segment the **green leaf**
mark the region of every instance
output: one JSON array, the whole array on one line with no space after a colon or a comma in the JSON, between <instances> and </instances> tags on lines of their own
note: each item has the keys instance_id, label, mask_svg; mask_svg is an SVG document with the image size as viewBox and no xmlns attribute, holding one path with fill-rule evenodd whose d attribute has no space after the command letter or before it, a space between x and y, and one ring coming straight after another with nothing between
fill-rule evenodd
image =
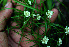
<instances>
[{"instance_id":1,"label":"green leaf","mask_svg":"<svg viewBox=\"0 0 69 47\"><path fill-rule=\"evenodd\" d=\"M3 0L1 0L0 3L1 4Z\"/></svg>"},{"instance_id":2,"label":"green leaf","mask_svg":"<svg viewBox=\"0 0 69 47\"><path fill-rule=\"evenodd\" d=\"M52 8L52 0L47 0L47 6L50 11Z\"/></svg>"}]
</instances>

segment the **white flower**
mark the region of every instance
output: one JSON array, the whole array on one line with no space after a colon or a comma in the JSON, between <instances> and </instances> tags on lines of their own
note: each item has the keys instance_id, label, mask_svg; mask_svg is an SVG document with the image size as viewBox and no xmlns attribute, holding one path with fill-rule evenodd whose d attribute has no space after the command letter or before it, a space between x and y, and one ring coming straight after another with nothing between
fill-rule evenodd
<instances>
[{"instance_id":1,"label":"white flower","mask_svg":"<svg viewBox=\"0 0 69 47\"><path fill-rule=\"evenodd\" d=\"M49 39L47 38L49 37L44 36L43 40L41 40L43 44L45 43L46 45Z\"/></svg>"},{"instance_id":2,"label":"white flower","mask_svg":"<svg viewBox=\"0 0 69 47\"><path fill-rule=\"evenodd\" d=\"M33 15L33 19L35 15L36 16L34 13Z\"/></svg>"},{"instance_id":3,"label":"white flower","mask_svg":"<svg viewBox=\"0 0 69 47\"><path fill-rule=\"evenodd\" d=\"M26 11L24 11L24 15L27 17L31 16L30 15L30 12Z\"/></svg>"},{"instance_id":4,"label":"white flower","mask_svg":"<svg viewBox=\"0 0 69 47\"><path fill-rule=\"evenodd\" d=\"M49 11L49 9L47 13L46 11L46 15L49 17L47 18L51 18L52 14L53 16L53 11Z\"/></svg>"},{"instance_id":5,"label":"white flower","mask_svg":"<svg viewBox=\"0 0 69 47\"><path fill-rule=\"evenodd\" d=\"M49 47L51 46L46 46Z\"/></svg>"},{"instance_id":6,"label":"white flower","mask_svg":"<svg viewBox=\"0 0 69 47\"><path fill-rule=\"evenodd\" d=\"M28 1L31 6L31 1L29 0Z\"/></svg>"},{"instance_id":7,"label":"white flower","mask_svg":"<svg viewBox=\"0 0 69 47\"><path fill-rule=\"evenodd\" d=\"M57 44L59 47L62 43L62 42L61 38L59 38L59 42L57 41L58 44Z\"/></svg>"},{"instance_id":8,"label":"white flower","mask_svg":"<svg viewBox=\"0 0 69 47\"><path fill-rule=\"evenodd\" d=\"M67 31L65 32L67 36L68 33L69 35L69 26L67 29L67 25L65 29Z\"/></svg>"},{"instance_id":9,"label":"white flower","mask_svg":"<svg viewBox=\"0 0 69 47\"><path fill-rule=\"evenodd\" d=\"M26 21L23 23L26 24Z\"/></svg>"},{"instance_id":10,"label":"white flower","mask_svg":"<svg viewBox=\"0 0 69 47\"><path fill-rule=\"evenodd\" d=\"M40 20L41 17L38 13L37 16L37 20Z\"/></svg>"}]
</instances>

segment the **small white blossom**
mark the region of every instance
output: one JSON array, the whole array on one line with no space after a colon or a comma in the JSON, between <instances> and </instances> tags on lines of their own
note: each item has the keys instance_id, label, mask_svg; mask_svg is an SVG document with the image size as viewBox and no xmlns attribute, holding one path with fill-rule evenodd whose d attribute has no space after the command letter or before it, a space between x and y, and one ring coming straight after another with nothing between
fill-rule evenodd
<instances>
[{"instance_id":1,"label":"small white blossom","mask_svg":"<svg viewBox=\"0 0 69 47\"><path fill-rule=\"evenodd\" d=\"M67 29L67 25L65 29L67 31L65 32L67 36L68 33L69 35L69 26Z\"/></svg>"},{"instance_id":2,"label":"small white blossom","mask_svg":"<svg viewBox=\"0 0 69 47\"><path fill-rule=\"evenodd\" d=\"M34 13L33 15L33 19L35 15L36 16Z\"/></svg>"},{"instance_id":3,"label":"small white blossom","mask_svg":"<svg viewBox=\"0 0 69 47\"><path fill-rule=\"evenodd\" d=\"M43 44L47 44L48 40L49 40L48 37L44 36L43 40L41 40Z\"/></svg>"},{"instance_id":4,"label":"small white blossom","mask_svg":"<svg viewBox=\"0 0 69 47\"><path fill-rule=\"evenodd\" d=\"M25 25L25 22L24 23Z\"/></svg>"},{"instance_id":5,"label":"small white blossom","mask_svg":"<svg viewBox=\"0 0 69 47\"><path fill-rule=\"evenodd\" d=\"M27 17L31 16L30 15L30 12L26 11L24 11L24 15Z\"/></svg>"},{"instance_id":6,"label":"small white blossom","mask_svg":"<svg viewBox=\"0 0 69 47\"><path fill-rule=\"evenodd\" d=\"M40 20L41 17L38 13L37 16L37 20Z\"/></svg>"},{"instance_id":7,"label":"small white blossom","mask_svg":"<svg viewBox=\"0 0 69 47\"><path fill-rule=\"evenodd\" d=\"M31 6L31 1L29 0L28 1Z\"/></svg>"},{"instance_id":8,"label":"small white blossom","mask_svg":"<svg viewBox=\"0 0 69 47\"><path fill-rule=\"evenodd\" d=\"M53 16L53 11L49 11L49 9L47 13L46 11L46 15L49 17L47 18L51 18L52 14Z\"/></svg>"},{"instance_id":9,"label":"small white blossom","mask_svg":"<svg viewBox=\"0 0 69 47\"><path fill-rule=\"evenodd\" d=\"M62 43L62 42L61 38L59 38L59 42L57 41L58 44L57 44L59 47Z\"/></svg>"},{"instance_id":10,"label":"small white blossom","mask_svg":"<svg viewBox=\"0 0 69 47\"><path fill-rule=\"evenodd\" d=\"M26 24L26 22L23 23Z\"/></svg>"},{"instance_id":11,"label":"small white blossom","mask_svg":"<svg viewBox=\"0 0 69 47\"><path fill-rule=\"evenodd\" d=\"M49 47L51 46L46 46Z\"/></svg>"}]
</instances>

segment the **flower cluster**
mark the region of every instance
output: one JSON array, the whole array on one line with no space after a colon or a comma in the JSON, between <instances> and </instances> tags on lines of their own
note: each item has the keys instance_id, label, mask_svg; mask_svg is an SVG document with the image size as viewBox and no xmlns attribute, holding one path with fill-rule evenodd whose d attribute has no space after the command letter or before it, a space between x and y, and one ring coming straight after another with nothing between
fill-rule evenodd
<instances>
[{"instance_id":1,"label":"flower cluster","mask_svg":"<svg viewBox=\"0 0 69 47\"><path fill-rule=\"evenodd\" d=\"M57 42L58 44L56 45L60 46L62 43L62 41L60 37L58 42L57 40Z\"/></svg>"},{"instance_id":2,"label":"flower cluster","mask_svg":"<svg viewBox=\"0 0 69 47\"><path fill-rule=\"evenodd\" d=\"M43 44L47 44L48 40L49 40L48 37L44 36L43 40L41 40Z\"/></svg>"},{"instance_id":3,"label":"flower cluster","mask_svg":"<svg viewBox=\"0 0 69 47\"><path fill-rule=\"evenodd\" d=\"M43 44L47 44L48 40L49 40L48 37L44 36L43 40L41 40ZM60 37L58 42L57 40L57 44L59 47L62 43L62 41ZM49 47L51 46L46 46Z\"/></svg>"},{"instance_id":4,"label":"flower cluster","mask_svg":"<svg viewBox=\"0 0 69 47\"><path fill-rule=\"evenodd\" d=\"M46 12L46 15L49 17L47 18L51 18L52 14L53 16L53 11L48 10L48 12Z\"/></svg>"},{"instance_id":5,"label":"flower cluster","mask_svg":"<svg viewBox=\"0 0 69 47\"><path fill-rule=\"evenodd\" d=\"M51 18L52 14L53 16L53 11L49 11L49 9L47 13L46 11L46 15L49 17L47 18ZM30 12L26 11L24 11L24 15L27 17L31 16L30 15ZM38 13L37 15L34 14L32 15L34 19L34 16L37 16L37 20L40 20L41 17Z\"/></svg>"},{"instance_id":6,"label":"flower cluster","mask_svg":"<svg viewBox=\"0 0 69 47\"><path fill-rule=\"evenodd\" d=\"M34 19L34 16L37 16L37 20L40 20L41 16L39 14L35 15L34 13L33 16Z\"/></svg>"},{"instance_id":7,"label":"flower cluster","mask_svg":"<svg viewBox=\"0 0 69 47\"><path fill-rule=\"evenodd\" d=\"M67 36L68 33L69 35L69 26L67 29L67 25L65 29L67 31L65 32Z\"/></svg>"},{"instance_id":8,"label":"flower cluster","mask_svg":"<svg viewBox=\"0 0 69 47\"><path fill-rule=\"evenodd\" d=\"M26 11L24 11L24 13L25 17L29 17L30 16L30 12ZM40 20L41 17L38 13L37 15L34 14L32 15L34 19L34 16L37 16L37 20Z\"/></svg>"}]
</instances>

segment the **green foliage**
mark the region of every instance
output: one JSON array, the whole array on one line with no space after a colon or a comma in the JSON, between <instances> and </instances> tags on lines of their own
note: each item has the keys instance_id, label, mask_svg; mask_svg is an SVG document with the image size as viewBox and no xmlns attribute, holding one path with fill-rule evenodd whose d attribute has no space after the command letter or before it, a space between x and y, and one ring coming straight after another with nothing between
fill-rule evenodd
<instances>
[{"instance_id":1,"label":"green foliage","mask_svg":"<svg viewBox=\"0 0 69 47\"><path fill-rule=\"evenodd\" d=\"M57 22L57 24L53 23L50 22L49 18L47 18L46 13L47 10L52 10L53 7L55 6L55 3L54 4L52 3L53 1L52 0L44 0L44 1L40 0L40 3L39 4L36 3L36 0L35 0L35 2L33 3L34 7L31 6L29 5L25 4L29 2L26 0L23 1L23 0L19 0L18 2L17 0L14 0L17 3L24 6L24 11L19 10L15 8L5 8L5 9L13 9L14 11L13 13L15 16L13 16L10 18L12 22L13 21L13 22L16 22L18 27L19 26L19 28L16 28L15 26L11 26L10 24L9 26L7 25L7 27L6 28L8 32L9 35L9 30L12 30L12 29L20 29L22 31L22 34L20 34L21 36L19 43L20 44L22 37L24 37L26 38L29 39L29 40L26 40L26 41L31 41L35 43L36 40L38 43L34 44L33 46L35 45L38 45L39 47L43 47L43 46L46 47L47 45L49 45L53 47L54 46L54 47L57 47L57 42L59 37L61 37L62 39L64 39L66 35L65 35L65 26L59 24L59 22L62 22L61 15L63 16L62 12L61 11L60 8L58 6L59 14L58 14L58 21L56 21ZM27 27L32 30L27 32L31 32L31 33L29 33L29 36L31 34L32 36L34 36L35 39L34 40L30 40L29 38L26 37L26 35L25 36L23 35L25 31L27 31L27 30L24 30ZM44 44L42 44L41 40L38 39L43 39L43 36L48 36L50 40L49 41L47 45ZM39 21L37 19L34 19L32 17L33 12L34 14L38 14L38 12L41 12L39 13L41 15L41 20ZM24 16L24 11L28 10L27 11L30 11L31 12L31 16L27 18ZM41 3L43 3L43 7L41 7L41 10L38 9L38 7L37 8L35 8L35 5L41 5ZM3 2L3 7L6 4L7 0L5 0L4 1L2 0L0 1L0 3ZM45 33L42 35L39 34L39 28ZM56 0L60 3L65 7L65 9L69 9L62 3L59 0ZM36 29L38 30L38 33L35 32L35 29L33 29L33 25L35 25ZM43 26L41 26L41 27L45 27L45 31L43 31L43 29L40 28L40 25L43 25ZM50 30L47 32L47 29L50 28ZM37 13L34 12L34 10L37 11ZM19 34L18 32L15 31L14 32L16 32L17 34ZM47 2L47 7L46 4L44 2ZM1 9L1 10L4 10L4 9ZM42 23L44 21L45 23ZM29 27L29 26L32 26L32 27ZM32 20L29 19L31 18ZM21 1L20 3L19 1ZM21 2L23 2L22 4ZM18 23L17 21L19 21ZM34 21L36 21L35 23ZM37 36L37 38L35 36ZM56 36L58 37L56 38ZM47 27L50 26L50 27ZM37 34L37 35L34 34ZM33 0L32 1L33 2ZM24 23L24 22L26 22ZM30 23L30 22L32 22ZM42 45L44 45L42 46ZM18 11L18 12L17 12ZM36 17L35 17L36 18ZM47 18L47 19L46 18ZM27 25L28 24L28 25ZM19 25L20 25L20 26ZM54 43L53 42L54 42Z\"/></svg>"},{"instance_id":2,"label":"green foliage","mask_svg":"<svg viewBox=\"0 0 69 47\"><path fill-rule=\"evenodd\" d=\"M47 0L47 6L49 10L52 10L52 0Z\"/></svg>"}]
</instances>

